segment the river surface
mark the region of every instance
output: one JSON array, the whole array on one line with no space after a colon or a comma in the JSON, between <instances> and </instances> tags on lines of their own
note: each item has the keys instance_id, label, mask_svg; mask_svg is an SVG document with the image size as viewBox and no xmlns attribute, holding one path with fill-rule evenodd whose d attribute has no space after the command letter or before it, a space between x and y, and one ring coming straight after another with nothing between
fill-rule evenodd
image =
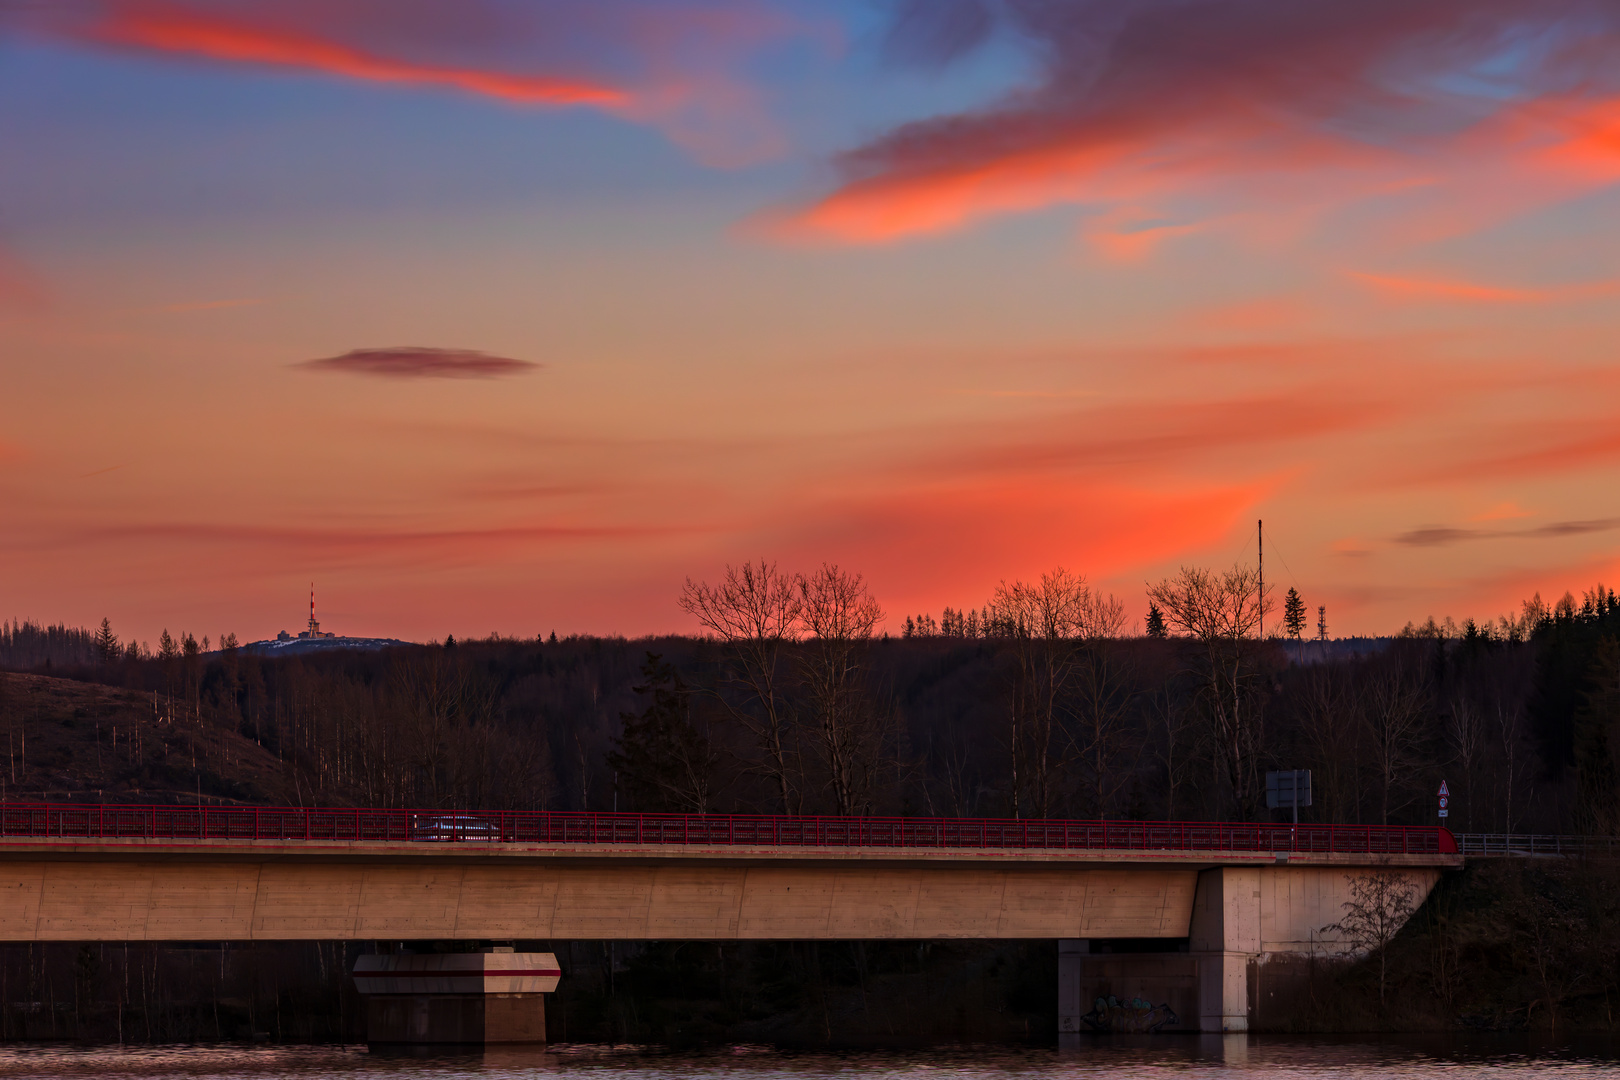
<instances>
[{"instance_id":1,"label":"river surface","mask_svg":"<svg viewBox=\"0 0 1620 1080\"><path fill-rule=\"evenodd\" d=\"M427 1054L369 1052L363 1047L246 1048L238 1046L96 1047L0 1046L0 1078L147 1080L262 1080L273 1077L319 1080L608 1080L926 1080L1042 1080L1122 1077L1173 1080L1349 1080L1360 1077L1445 1080L1484 1075L1495 1080L1620 1080L1620 1042L1603 1038L1552 1039L1503 1036L1434 1037L1361 1040L1251 1036L1173 1036L1097 1039L1076 1050L1009 1049L1002 1047L843 1053L792 1052L752 1046L689 1052L577 1045Z\"/></svg>"}]
</instances>

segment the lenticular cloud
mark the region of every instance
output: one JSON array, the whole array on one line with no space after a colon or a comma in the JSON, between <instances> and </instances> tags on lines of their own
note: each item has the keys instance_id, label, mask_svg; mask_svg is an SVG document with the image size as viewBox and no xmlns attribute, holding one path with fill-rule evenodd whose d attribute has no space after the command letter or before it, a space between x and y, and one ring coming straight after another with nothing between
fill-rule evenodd
<instances>
[{"instance_id":1,"label":"lenticular cloud","mask_svg":"<svg viewBox=\"0 0 1620 1080\"><path fill-rule=\"evenodd\" d=\"M474 350L403 347L352 350L337 356L306 361L295 366L311 371L348 373L388 378L492 378L526 373L541 366L533 362L491 355Z\"/></svg>"}]
</instances>

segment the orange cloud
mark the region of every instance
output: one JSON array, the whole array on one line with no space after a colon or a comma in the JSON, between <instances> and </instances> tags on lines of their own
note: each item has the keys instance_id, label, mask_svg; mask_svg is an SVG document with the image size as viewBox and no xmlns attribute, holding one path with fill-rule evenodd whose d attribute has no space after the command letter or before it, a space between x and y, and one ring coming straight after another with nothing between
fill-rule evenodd
<instances>
[{"instance_id":1,"label":"orange cloud","mask_svg":"<svg viewBox=\"0 0 1620 1080\"><path fill-rule=\"evenodd\" d=\"M1500 503L1478 514L1471 516L1468 520L1472 522L1485 522L1520 519L1535 516L1534 512L1523 509L1514 502L1509 501Z\"/></svg>"},{"instance_id":2,"label":"orange cloud","mask_svg":"<svg viewBox=\"0 0 1620 1080\"><path fill-rule=\"evenodd\" d=\"M1431 299L1475 303L1528 304L1578 300L1620 293L1620 282L1609 281L1545 288L1522 288L1493 286L1453 280L1417 279L1357 272L1350 272L1352 278L1387 296L1404 299Z\"/></svg>"},{"instance_id":3,"label":"orange cloud","mask_svg":"<svg viewBox=\"0 0 1620 1080\"><path fill-rule=\"evenodd\" d=\"M1541 104L1533 108L1534 115L1562 136L1535 155L1537 162L1544 166L1574 173L1603 183L1620 179L1620 98L1611 98L1589 102L1577 101L1557 103L1556 108Z\"/></svg>"},{"instance_id":4,"label":"orange cloud","mask_svg":"<svg viewBox=\"0 0 1620 1080\"><path fill-rule=\"evenodd\" d=\"M1031 210L1059 201L1071 201L1081 196L1087 177L1125 158L1125 147L1054 147L930 175L884 175L852 182L803 211L765 222L766 230L786 238L810 239L821 236L852 243L888 242L916 235L956 229L976 218L994 214Z\"/></svg>"},{"instance_id":5,"label":"orange cloud","mask_svg":"<svg viewBox=\"0 0 1620 1080\"><path fill-rule=\"evenodd\" d=\"M1356 558L1365 557L1371 554L1371 549L1357 537L1346 537L1332 542L1329 546L1329 550L1336 555Z\"/></svg>"},{"instance_id":6,"label":"orange cloud","mask_svg":"<svg viewBox=\"0 0 1620 1080\"><path fill-rule=\"evenodd\" d=\"M1434 468L1414 471L1401 478L1410 483L1428 483L1462 481L1488 481L1505 478L1542 475L1582 469L1610 463L1620 458L1620 434L1612 431L1612 421L1587 425L1569 422L1550 427L1542 425L1528 431L1496 431L1492 441L1497 447L1519 440L1530 445L1477 457ZM1573 437L1561 436L1564 431L1581 426L1596 427L1592 433Z\"/></svg>"},{"instance_id":7,"label":"orange cloud","mask_svg":"<svg viewBox=\"0 0 1620 1080\"><path fill-rule=\"evenodd\" d=\"M507 74L473 69L420 64L390 58L313 35L203 14L182 7L144 2L125 2L114 5L105 18L83 30L85 37L111 44L194 55L219 60L297 68L377 82L446 87L523 105L568 105L623 106L630 100L627 93L589 80Z\"/></svg>"},{"instance_id":8,"label":"orange cloud","mask_svg":"<svg viewBox=\"0 0 1620 1080\"><path fill-rule=\"evenodd\" d=\"M904 610L937 610L940 603L980 605L987 600L998 579L1033 576L1059 563L1096 581L1138 574L1144 568L1218 543L1278 485L1272 478L1241 484L1153 488L1029 478L1003 477L922 485L905 490L864 493L805 505L790 534L761 539L788 560L809 563L830 557L864 569L897 622ZM1126 599L1133 602L1141 596L1136 582L1129 582Z\"/></svg>"},{"instance_id":9,"label":"orange cloud","mask_svg":"<svg viewBox=\"0 0 1620 1080\"><path fill-rule=\"evenodd\" d=\"M1382 398L1336 386L1320 386L1221 400L1123 403L1072 412L1044 423L1023 420L1014 428L983 432L969 441L973 448L950 453L917 466L929 472L1069 470L1098 471L1122 466L1155 467L1201 462L1219 451L1307 440L1366 428L1394 416L1401 408L1417 404Z\"/></svg>"},{"instance_id":10,"label":"orange cloud","mask_svg":"<svg viewBox=\"0 0 1620 1080\"><path fill-rule=\"evenodd\" d=\"M532 556L538 547L553 551L628 542L665 540L695 531L690 527L673 524L620 524L561 521L460 528L306 527L262 524L171 521L121 524L115 528L87 527L63 531L40 541L54 548L94 547L111 542L153 545L186 553L190 561L201 551L221 560L264 559L271 565L357 566L386 563L393 566L454 565Z\"/></svg>"},{"instance_id":11,"label":"orange cloud","mask_svg":"<svg viewBox=\"0 0 1620 1080\"><path fill-rule=\"evenodd\" d=\"M1156 247L1165 241L1198 232L1206 226L1202 222L1180 223L1165 220L1157 216L1125 208L1088 219L1083 230L1085 238L1104 255L1117 261L1126 262L1140 261L1152 253Z\"/></svg>"},{"instance_id":12,"label":"orange cloud","mask_svg":"<svg viewBox=\"0 0 1620 1080\"><path fill-rule=\"evenodd\" d=\"M1620 50L1620 17L1597 0L1449 0L1433 3L1244 0L1220 5L1002 5L998 16L1045 47L1040 78L995 105L900 127L843 156L844 181L834 192L771 223L778 236L876 244L958 228L985 217L1068 203L1129 203L1148 194L1212 193L1245 205L1268 199L1251 181L1262 174L1312 176L1310 194L1288 193L1288 204L1338 204L1413 187L1478 189L1481 171L1582 172L1584 185L1620 176L1620 107L1611 99L1569 98L1562 86L1604 87ZM1497 61L1513 40L1545 40L1546 60L1516 58L1516 96L1484 95L1471 99L1438 85L1439 77ZM1533 177L1522 192L1464 199L1476 215L1493 202L1555 197L1567 183L1536 192ZM1099 231L1106 253L1135 255L1147 245L1104 225ZM940 4L909 19L909 31L927 35L932 23L949 19L956 6Z\"/></svg>"}]
</instances>

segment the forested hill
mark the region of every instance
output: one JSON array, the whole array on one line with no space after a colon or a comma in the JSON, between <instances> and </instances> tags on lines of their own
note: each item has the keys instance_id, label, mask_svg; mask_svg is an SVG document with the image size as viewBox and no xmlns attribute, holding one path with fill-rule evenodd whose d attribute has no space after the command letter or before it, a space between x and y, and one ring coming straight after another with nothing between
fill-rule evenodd
<instances>
[{"instance_id":1,"label":"forested hill","mask_svg":"<svg viewBox=\"0 0 1620 1080\"><path fill-rule=\"evenodd\" d=\"M1434 794L1443 778L1453 792L1451 827L1462 830L1613 831L1620 746L1620 608L1601 602L1548 615L1525 640L1409 633L1378 653L1318 660L1278 642L1229 642L1231 656L1191 638L1079 638L927 636L842 642L733 642L687 638L468 641L276 659L233 652L50 659L28 665L36 678L0 681L0 736L8 740L7 796L34 798L71 790L108 799L474 808L1203 819L1264 818L1263 774L1268 767L1313 769L1317 800L1303 820L1434 824Z\"/></svg>"}]
</instances>

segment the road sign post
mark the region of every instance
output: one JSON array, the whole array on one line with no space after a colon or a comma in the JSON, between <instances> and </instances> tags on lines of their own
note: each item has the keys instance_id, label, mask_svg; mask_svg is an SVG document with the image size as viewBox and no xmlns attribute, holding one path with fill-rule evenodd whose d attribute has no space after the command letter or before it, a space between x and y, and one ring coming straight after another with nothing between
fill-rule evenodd
<instances>
[{"instance_id":1,"label":"road sign post","mask_svg":"<svg viewBox=\"0 0 1620 1080\"><path fill-rule=\"evenodd\" d=\"M1445 781L1442 781L1438 793L1438 817L1445 820L1449 815L1449 790Z\"/></svg>"},{"instance_id":2,"label":"road sign post","mask_svg":"<svg viewBox=\"0 0 1620 1080\"><path fill-rule=\"evenodd\" d=\"M1312 805L1311 770L1286 770L1282 771L1268 771L1266 775L1267 793L1267 806L1272 809L1286 807L1293 808L1293 824L1298 825L1298 807Z\"/></svg>"}]
</instances>

